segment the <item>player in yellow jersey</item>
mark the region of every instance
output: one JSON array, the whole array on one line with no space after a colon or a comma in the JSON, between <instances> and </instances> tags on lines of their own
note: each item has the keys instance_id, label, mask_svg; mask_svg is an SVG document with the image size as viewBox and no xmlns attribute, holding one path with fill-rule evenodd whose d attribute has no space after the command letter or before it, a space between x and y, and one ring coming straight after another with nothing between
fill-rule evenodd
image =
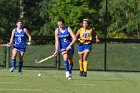
<instances>
[{"instance_id":1,"label":"player in yellow jersey","mask_svg":"<svg viewBox=\"0 0 140 93\"><path fill-rule=\"evenodd\" d=\"M99 40L97 36L97 34L96 36L93 30L89 25L89 23L88 19L83 19L82 27L77 31L76 35L77 39L79 37L80 44L78 46L79 60L80 72L80 76L88 77L87 76L88 62L88 60L87 59L90 52L92 48L92 40L94 35L96 39L96 42L99 42Z\"/></svg>"}]
</instances>

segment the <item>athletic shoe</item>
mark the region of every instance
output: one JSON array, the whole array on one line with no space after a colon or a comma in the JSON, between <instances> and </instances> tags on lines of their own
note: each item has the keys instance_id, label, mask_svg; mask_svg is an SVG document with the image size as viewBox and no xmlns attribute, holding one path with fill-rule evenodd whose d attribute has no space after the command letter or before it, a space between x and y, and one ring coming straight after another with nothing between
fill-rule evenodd
<instances>
[{"instance_id":1,"label":"athletic shoe","mask_svg":"<svg viewBox=\"0 0 140 93\"><path fill-rule=\"evenodd\" d=\"M72 77L72 74L69 74L69 77Z\"/></svg>"},{"instance_id":2,"label":"athletic shoe","mask_svg":"<svg viewBox=\"0 0 140 93\"><path fill-rule=\"evenodd\" d=\"M16 69L13 67L12 67L10 68L10 72L12 72Z\"/></svg>"},{"instance_id":3,"label":"athletic shoe","mask_svg":"<svg viewBox=\"0 0 140 93\"><path fill-rule=\"evenodd\" d=\"M70 80L73 78L69 77L66 79Z\"/></svg>"},{"instance_id":4,"label":"athletic shoe","mask_svg":"<svg viewBox=\"0 0 140 93\"><path fill-rule=\"evenodd\" d=\"M69 74L69 77L66 79L71 80L72 78L72 74Z\"/></svg>"},{"instance_id":5,"label":"athletic shoe","mask_svg":"<svg viewBox=\"0 0 140 93\"><path fill-rule=\"evenodd\" d=\"M66 78L70 77L69 76L69 71L66 71Z\"/></svg>"},{"instance_id":6,"label":"athletic shoe","mask_svg":"<svg viewBox=\"0 0 140 93\"><path fill-rule=\"evenodd\" d=\"M87 72L83 72L83 76L86 77L87 77Z\"/></svg>"},{"instance_id":7,"label":"athletic shoe","mask_svg":"<svg viewBox=\"0 0 140 93\"><path fill-rule=\"evenodd\" d=\"M81 70L79 75L82 77L83 75L83 70L82 72Z\"/></svg>"},{"instance_id":8,"label":"athletic shoe","mask_svg":"<svg viewBox=\"0 0 140 93\"><path fill-rule=\"evenodd\" d=\"M20 74L22 74L22 72L17 72Z\"/></svg>"}]
</instances>

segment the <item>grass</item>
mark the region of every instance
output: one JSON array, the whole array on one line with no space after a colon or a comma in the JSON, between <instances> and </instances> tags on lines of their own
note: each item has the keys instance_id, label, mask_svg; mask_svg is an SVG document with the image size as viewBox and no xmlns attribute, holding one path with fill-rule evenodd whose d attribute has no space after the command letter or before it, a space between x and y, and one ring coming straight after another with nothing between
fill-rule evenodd
<instances>
[{"instance_id":1,"label":"grass","mask_svg":"<svg viewBox=\"0 0 140 93\"><path fill-rule=\"evenodd\" d=\"M23 74L21 75L18 74L17 71L10 73L9 70L4 69L0 69L0 93L139 93L140 89L140 75L139 73L127 72L109 72L89 71L88 73L88 77L80 77L79 75L79 71L73 71L73 79L71 80L67 80L65 77L65 72L62 70L59 71L55 70L23 70ZM42 73L42 76L40 77L39 78L38 73Z\"/></svg>"}]
</instances>

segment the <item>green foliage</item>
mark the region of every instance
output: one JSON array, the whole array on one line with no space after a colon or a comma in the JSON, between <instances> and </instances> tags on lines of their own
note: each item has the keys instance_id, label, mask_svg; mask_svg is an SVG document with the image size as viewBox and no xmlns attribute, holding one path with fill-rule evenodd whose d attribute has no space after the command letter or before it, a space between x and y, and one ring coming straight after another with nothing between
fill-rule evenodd
<instances>
[{"instance_id":1,"label":"green foliage","mask_svg":"<svg viewBox=\"0 0 140 93\"><path fill-rule=\"evenodd\" d=\"M24 9L25 7L24 11L27 13L25 13L24 24L27 29L29 29L29 31L30 31L32 35L40 35L40 29L43 25L44 23L44 19L43 19L39 16L40 10L39 9L39 5L41 1L39 0L34 1L30 0L28 0L28 2L23 3L25 4Z\"/></svg>"},{"instance_id":2,"label":"green foliage","mask_svg":"<svg viewBox=\"0 0 140 93\"><path fill-rule=\"evenodd\" d=\"M40 2L39 7L40 7L39 11L40 11L39 15L43 20L44 18L45 23L43 25L40 30L40 33L42 33L46 35L52 35L54 34L54 30L57 26L57 21L58 17L63 17L65 20L67 25L71 27L72 27L73 30L76 31L78 30L80 23L83 18L88 18L92 20L93 20L93 19L97 13L96 14L96 10L91 8L92 4L92 2L90 5L91 0L42 0L44 1ZM93 26L93 21L92 24Z\"/></svg>"},{"instance_id":3,"label":"green foliage","mask_svg":"<svg viewBox=\"0 0 140 93\"><path fill-rule=\"evenodd\" d=\"M92 18L92 20L96 12L95 9L91 9L89 6L89 0L56 0L55 3L49 11L49 15L51 18L51 23L54 24L55 28L57 25L57 23L56 25L58 17L62 17L66 20L66 24L72 27L75 32L79 26L79 23L81 19L86 18Z\"/></svg>"},{"instance_id":4,"label":"green foliage","mask_svg":"<svg viewBox=\"0 0 140 93\"><path fill-rule=\"evenodd\" d=\"M11 33L11 31L15 25L15 23L19 16L19 10L18 1L20 0L10 0L12 1L4 0L0 0L0 34L6 35L10 33Z\"/></svg>"},{"instance_id":5,"label":"green foliage","mask_svg":"<svg viewBox=\"0 0 140 93\"><path fill-rule=\"evenodd\" d=\"M77 31L80 25L81 20L84 18L89 18L91 22L91 25L95 30L99 37L104 37L104 26L103 22L105 17L105 1L107 0L24 0L24 9L25 13L24 24L26 28L30 31L32 35L54 35L54 31L57 26L57 20L59 16L64 18L66 22L66 25L70 26L73 30L75 32ZM127 35L128 37L139 38L140 38L140 32L139 28L140 24L140 1L138 0L108 0L108 14L109 14L108 18L109 28L108 26L109 37L114 37L119 36L109 35L111 34L117 32ZM0 0L0 34L5 35L10 35L12 30L15 26L16 21L19 17L20 10L19 5L19 0L10 0L12 1L6 0ZM124 35L120 36L121 37Z\"/></svg>"},{"instance_id":6,"label":"green foliage","mask_svg":"<svg viewBox=\"0 0 140 93\"><path fill-rule=\"evenodd\" d=\"M108 0L108 8L109 20L109 24L108 31L111 32L116 31L114 30L122 31L122 33L125 32L130 36L128 37L134 36L136 34L137 30L137 26L140 22L139 15L140 8L139 7L140 2L136 2L135 0ZM103 16L104 16L105 12L105 0L101 3L101 5L102 7L100 11L100 15Z\"/></svg>"},{"instance_id":7,"label":"green foliage","mask_svg":"<svg viewBox=\"0 0 140 93\"><path fill-rule=\"evenodd\" d=\"M117 30L109 33L108 34L109 37L118 38L128 38L128 35L120 31Z\"/></svg>"},{"instance_id":8,"label":"green foliage","mask_svg":"<svg viewBox=\"0 0 140 93\"><path fill-rule=\"evenodd\" d=\"M44 23L43 24L40 28L40 30L38 34L41 35L54 35L55 26L54 28L54 26L51 22L51 17L49 15L49 11L52 7L52 5L53 5L55 0L42 0L39 4L39 16L42 20L43 18Z\"/></svg>"}]
</instances>

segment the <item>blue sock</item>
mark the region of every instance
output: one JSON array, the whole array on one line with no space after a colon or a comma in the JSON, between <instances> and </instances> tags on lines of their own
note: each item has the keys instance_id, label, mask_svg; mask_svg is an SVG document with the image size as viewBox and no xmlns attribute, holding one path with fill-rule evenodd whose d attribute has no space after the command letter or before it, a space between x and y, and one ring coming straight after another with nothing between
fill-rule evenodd
<instances>
[{"instance_id":1,"label":"blue sock","mask_svg":"<svg viewBox=\"0 0 140 93\"><path fill-rule=\"evenodd\" d=\"M19 62L19 65L18 72L22 72L22 70L23 62Z\"/></svg>"},{"instance_id":2,"label":"blue sock","mask_svg":"<svg viewBox=\"0 0 140 93\"><path fill-rule=\"evenodd\" d=\"M69 65L68 61L64 61L64 66L66 71L69 71Z\"/></svg>"},{"instance_id":3,"label":"blue sock","mask_svg":"<svg viewBox=\"0 0 140 93\"><path fill-rule=\"evenodd\" d=\"M16 66L16 59L12 59L12 67L15 68Z\"/></svg>"},{"instance_id":4,"label":"blue sock","mask_svg":"<svg viewBox=\"0 0 140 93\"><path fill-rule=\"evenodd\" d=\"M70 75L72 73L73 63L69 63L69 67Z\"/></svg>"}]
</instances>

